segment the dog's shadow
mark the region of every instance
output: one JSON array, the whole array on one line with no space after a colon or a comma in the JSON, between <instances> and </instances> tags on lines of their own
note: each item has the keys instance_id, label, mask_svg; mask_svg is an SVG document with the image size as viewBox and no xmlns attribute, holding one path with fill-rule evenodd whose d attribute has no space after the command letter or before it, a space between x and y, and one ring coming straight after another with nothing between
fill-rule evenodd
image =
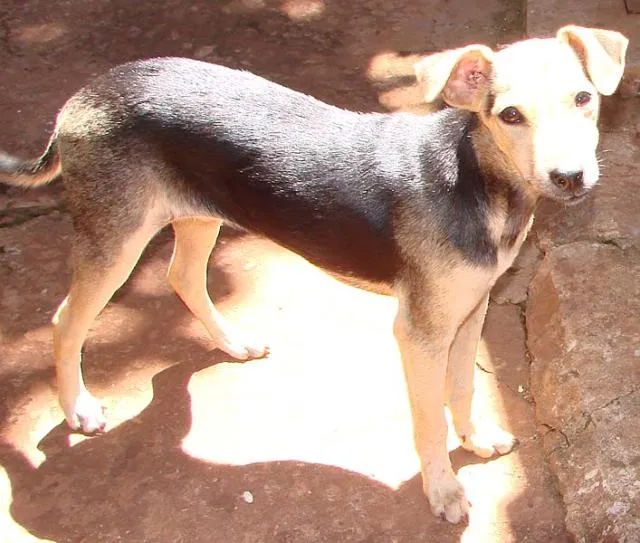
<instances>
[{"instance_id":1,"label":"dog's shadow","mask_svg":"<svg viewBox=\"0 0 640 543\"><path fill-rule=\"evenodd\" d=\"M431 516L418 475L395 490L362 475L332 466L294 461L276 461L237 466L210 463L195 459L182 451L181 442L191 425L191 404L187 385L192 374L217 361L181 362L157 373L153 379L153 400L139 415L104 435L69 446L67 429L61 425L53 429L38 445L47 458L35 469L20 452L8 445L0 447L0 460L10 476L13 493L11 512L15 520L36 536L59 541L314 541L458 541L465 527L449 525ZM461 453L456 460L470 460L471 456ZM225 413L210 413L214 418Z\"/></svg>"}]
</instances>

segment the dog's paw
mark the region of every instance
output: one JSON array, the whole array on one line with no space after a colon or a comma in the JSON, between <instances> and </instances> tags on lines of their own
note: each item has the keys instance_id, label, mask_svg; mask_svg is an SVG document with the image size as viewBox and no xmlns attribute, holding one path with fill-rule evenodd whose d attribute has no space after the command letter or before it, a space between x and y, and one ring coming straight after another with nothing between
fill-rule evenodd
<instances>
[{"instance_id":1,"label":"dog's paw","mask_svg":"<svg viewBox=\"0 0 640 543\"><path fill-rule=\"evenodd\" d=\"M462 447L474 453L478 456L484 458L488 458L496 454L502 455L511 452L518 442L517 439L510 433L494 425L478 428L473 432L468 435L460 436Z\"/></svg>"},{"instance_id":2,"label":"dog's paw","mask_svg":"<svg viewBox=\"0 0 640 543\"><path fill-rule=\"evenodd\" d=\"M245 360L262 358L268 356L270 350L268 346L262 343L255 341L249 341L241 339L238 335L225 334L213 340L219 348L235 358L241 360Z\"/></svg>"},{"instance_id":3,"label":"dog's paw","mask_svg":"<svg viewBox=\"0 0 640 543\"><path fill-rule=\"evenodd\" d=\"M69 426L72 430L81 432L85 434L94 434L103 432L106 427L106 420L103 407L98 400L97 400L87 392L83 392L77 396L75 400L68 408L63 405L63 409L65 413L65 418Z\"/></svg>"},{"instance_id":4,"label":"dog's paw","mask_svg":"<svg viewBox=\"0 0 640 543\"><path fill-rule=\"evenodd\" d=\"M429 501L432 512L443 520L456 524L460 522L468 522L469 510L469 503L466 497L463 487L454 475L450 475L441 481L431 484L425 488L425 493Z\"/></svg>"}]
</instances>

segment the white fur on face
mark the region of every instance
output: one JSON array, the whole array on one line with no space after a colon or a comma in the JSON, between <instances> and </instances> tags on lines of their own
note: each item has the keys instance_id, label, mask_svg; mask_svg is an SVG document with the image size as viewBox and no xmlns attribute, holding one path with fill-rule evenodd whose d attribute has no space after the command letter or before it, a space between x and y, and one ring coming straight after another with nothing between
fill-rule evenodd
<instances>
[{"instance_id":1,"label":"white fur on face","mask_svg":"<svg viewBox=\"0 0 640 543\"><path fill-rule=\"evenodd\" d=\"M521 173L538 191L553 197L558 197L558 189L550 182L549 175L554 170L567 173L583 171L585 189L593 187L598 180L599 172L596 150L599 136L597 125L599 98L593 83L587 78L580 60L571 47L554 38L542 40L529 40L515 44L495 54L492 90L495 98L488 124L503 151L508 154ZM507 107L515 107L525 116L525 123L508 126L496 116ZM586 106L576 106L575 97L580 92L591 93L591 100Z\"/></svg>"}]
</instances>

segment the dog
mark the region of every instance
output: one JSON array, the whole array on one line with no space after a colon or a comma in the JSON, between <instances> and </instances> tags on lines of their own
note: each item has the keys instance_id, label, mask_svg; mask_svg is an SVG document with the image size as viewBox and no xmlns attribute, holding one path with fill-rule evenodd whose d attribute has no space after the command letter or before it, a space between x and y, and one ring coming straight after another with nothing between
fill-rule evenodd
<instances>
[{"instance_id":1,"label":"dog","mask_svg":"<svg viewBox=\"0 0 640 543\"><path fill-rule=\"evenodd\" d=\"M342 110L249 73L187 59L161 58L137 61L119 66L80 89L62 108L46 151L39 159L28 161L0 154L0 179L11 185L34 188L62 175L74 228L71 288L54 317L54 350L61 407L71 428L90 434L105 429L103 409L85 388L80 367L81 353L90 325L130 274L147 243L163 227L172 223L176 239L167 279L190 310L204 324L216 345L239 360L265 356L269 348L229 327L212 302L206 288L207 263L223 222L270 238L345 281L398 296L399 304L394 326L405 373L424 488L434 514L454 524L467 519L469 504L447 457L445 403L463 447L483 457L510 452L517 441L501 428L475 426L471 413L474 361L492 284L513 262L532 224L534 209L541 196L572 204L583 199L600 178L597 158L599 95L612 95L622 78L628 40L618 32L571 25L561 28L553 38L524 40L497 51L479 44L426 56L414 66L427 103L442 98L448 107L430 115L359 113Z\"/></svg>"}]
</instances>

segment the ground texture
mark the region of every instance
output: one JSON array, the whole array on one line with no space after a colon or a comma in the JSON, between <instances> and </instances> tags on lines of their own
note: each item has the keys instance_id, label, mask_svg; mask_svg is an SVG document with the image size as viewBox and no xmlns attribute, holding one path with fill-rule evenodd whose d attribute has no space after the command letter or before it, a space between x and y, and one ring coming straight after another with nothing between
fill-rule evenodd
<instances>
[{"instance_id":1,"label":"ground texture","mask_svg":"<svg viewBox=\"0 0 640 543\"><path fill-rule=\"evenodd\" d=\"M498 420L521 438L517 452L483 462L450 443L452 459L473 504L470 526L449 526L432 517L421 493L400 360L390 330L396 302L339 284L297 257L264 240L226 230L211 260L209 288L215 300L233 323L270 341L273 355L264 360L238 364L215 349L164 280L172 243L170 231L157 236L131 279L97 321L85 349L87 384L106 404L110 426L106 435L88 439L67 432L55 398L49 319L68 287L70 223L59 186L26 193L0 192L0 398L0 540L277 542L358 541L566 541L568 527L575 536L597 541L600 519L581 533L572 511L598 511L598 500L580 502L586 491L563 474L594 460L601 449L579 441L562 425L579 398L554 409L561 396L544 380L566 356L545 349L554 332L570 320L574 306L583 308L574 334L617 330L609 345L633 353L632 340L614 341L638 332L621 328L614 301L598 306L608 294L595 289L612 272L630 281L619 286L630 328L637 289L637 202L619 192L636 182L637 132L631 119L638 105L630 98L607 109L611 167L589 208L543 208L537 231L518 262L494 293L477 362L478 410ZM420 97L411 77L411 63L422 53L473 42L503 44L525 35L524 14L520 1L484 0L472 11L464 1L302 1L150 2L55 0L16 3L0 0L0 120L0 147L26 156L41 151L57 109L87 79L124 60L159 55L187 56L247 69L337 105L365 111L420 109ZM637 360L629 359L624 380L608 379L611 395L588 412L601 440L635 440L623 403L637 401ZM593 262L578 282L558 275L558 264L577 257ZM615 451L610 454L628 483L617 480L615 490L633 488L633 458ZM630 526L637 503L622 496L612 522ZM597 380L603 354L597 345L580 357ZM589 464L583 477L607 490L611 482ZM599 422L617 404L618 429ZM533 392L542 400L535 406L528 377L534 355ZM576 425L580 440L589 437L590 427ZM527 285L537 271L527 308ZM594 263L597 256L611 265L611 271ZM571 454L589 455L578 463Z\"/></svg>"}]
</instances>

